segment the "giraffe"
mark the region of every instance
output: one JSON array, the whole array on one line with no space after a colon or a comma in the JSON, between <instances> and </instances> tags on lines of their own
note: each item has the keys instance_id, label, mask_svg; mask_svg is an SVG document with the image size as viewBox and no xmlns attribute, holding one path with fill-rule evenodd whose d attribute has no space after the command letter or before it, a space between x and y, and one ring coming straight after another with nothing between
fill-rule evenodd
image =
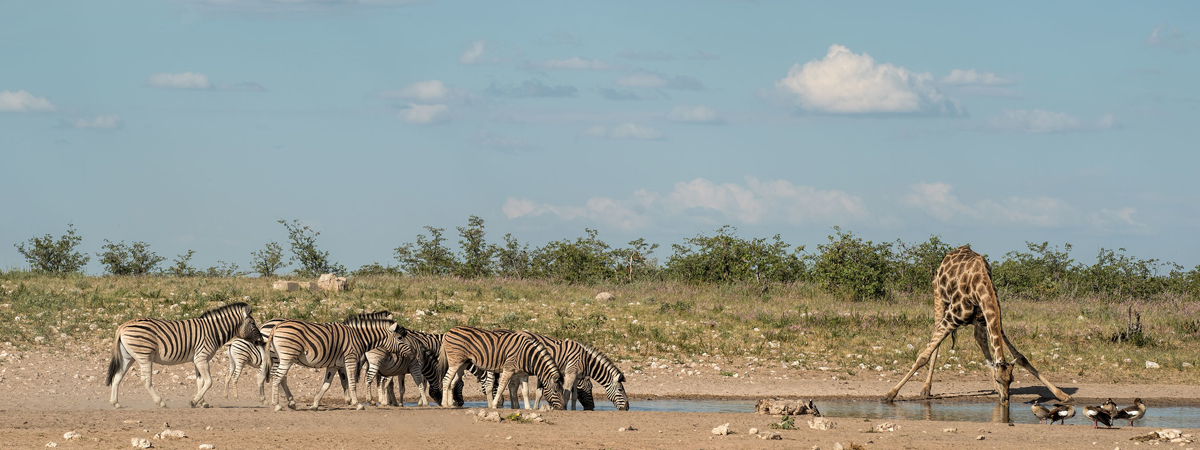
<instances>
[{"instance_id":1,"label":"giraffe","mask_svg":"<svg viewBox=\"0 0 1200 450\"><path fill-rule=\"evenodd\" d=\"M1002 402L1008 402L1014 365L1020 365L1036 377L1062 402L1069 402L1071 398L1039 373L1015 347L1003 333L1000 305L991 279L990 268L985 258L965 245L952 251L945 256L934 275L935 309L936 324L928 346L918 357L912 368L884 398L884 402L892 402L906 382L924 365L930 364L930 373L921 394L929 398L932 381L933 363L936 359L939 345L949 335L953 336L959 326L974 325L974 337L992 371L994 387ZM1014 359L1011 364L1005 357L1005 347L1012 352Z\"/></svg>"}]
</instances>

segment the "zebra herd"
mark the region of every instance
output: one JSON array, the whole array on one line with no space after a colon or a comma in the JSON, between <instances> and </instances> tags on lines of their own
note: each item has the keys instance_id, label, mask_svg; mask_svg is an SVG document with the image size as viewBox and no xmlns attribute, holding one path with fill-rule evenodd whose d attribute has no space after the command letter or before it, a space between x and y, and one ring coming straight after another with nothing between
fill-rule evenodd
<instances>
[{"instance_id":1,"label":"zebra herd","mask_svg":"<svg viewBox=\"0 0 1200 450\"><path fill-rule=\"evenodd\" d=\"M152 363L171 365L193 362L196 371L197 391L190 405L208 407L203 398L212 383L208 361L228 342L229 373L225 381L226 395L231 382L237 399L236 383L244 366L258 366L258 400L281 411L278 394L281 387L289 409L297 406L287 383L288 371L295 365L325 369L324 380L309 409L316 409L336 374L340 379L347 404L363 410L356 388L360 371L365 365L368 399L374 383L378 385L378 404L399 405L404 393L404 375L411 375L421 394L417 405L427 406L431 396L443 407L463 406L462 377L466 371L479 379L490 408L502 407L506 389L513 409L517 408L517 394L520 387L526 409L538 408L543 397L552 409L575 409L578 402L586 410L593 409L592 379L604 386L607 399L619 410L629 410L622 371L604 354L583 343L520 331L457 326L443 334L427 333L400 327L386 310L350 316L340 323L315 323L278 318L257 325L247 303L236 303L207 311L197 318L184 320L135 319L118 326L105 385L112 385L111 404L118 409L118 385L133 362L138 362L144 385L157 405L165 407L165 402L152 385ZM538 382L534 404L529 401L529 378L532 374ZM264 391L267 378L273 382L269 398Z\"/></svg>"}]
</instances>

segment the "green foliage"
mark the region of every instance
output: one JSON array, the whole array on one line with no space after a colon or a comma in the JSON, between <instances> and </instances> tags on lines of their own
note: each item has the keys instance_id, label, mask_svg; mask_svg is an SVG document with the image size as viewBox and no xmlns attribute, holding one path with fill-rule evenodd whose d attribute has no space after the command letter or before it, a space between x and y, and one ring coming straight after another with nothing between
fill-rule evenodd
<instances>
[{"instance_id":1,"label":"green foliage","mask_svg":"<svg viewBox=\"0 0 1200 450\"><path fill-rule=\"evenodd\" d=\"M427 226L423 227L430 233L430 237L418 234L416 244L406 243L394 250L395 257L400 263L401 268L407 273L418 275L445 275L453 273L459 264L452 251L443 244L445 239L442 235L445 229Z\"/></svg>"},{"instance_id":2,"label":"green foliage","mask_svg":"<svg viewBox=\"0 0 1200 450\"><path fill-rule=\"evenodd\" d=\"M789 282L798 280L806 275L806 267L798 254L804 250L802 246L794 249L776 234L769 242L762 238L746 240L736 236L736 228L726 225L716 230L714 235L710 237L701 234L685 240L685 244L672 244L674 253L667 262L666 269L669 275L677 279L698 282L722 282L727 283L745 281L766 282L770 281Z\"/></svg>"},{"instance_id":3,"label":"green foliage","mask_svg":"<svg viewBox=\"0 0 1200 450\"><path fill-rule=\"evenodd\" d=\"M82 241L82 237L77 235L73 225L69 222L67 234L56 240L49 233L41 238L34 237L25 243L14 244L18 251L28 262L32 270L48 273L57 274L77 273L82 271L91 258L75 250Z\"/></svg>"},{"instance_id":4,"label":"green foliage","mask_svg":"<svg viewBox=\"0 0 1200 450\"><path fill-rule=\"evenodd\" d=\"M1079 270L1078 275L1081 287L1093 293L1104 293L1119 297L1126 296L1137 298L1147 298L1160 293L1167 289L1171 283L1171 278L1158 276L1159 269L1166 265L1155 259L1145 260L1126 255L1124 248L1118 248L1119 253L1109 249L1101 248L1097 257L1097 262L1091 266ZM1171 264L1173 274L1181 272L1182 266Z\"/></svg>"},{"instance_id":5,"label":"green foliage","mask_svg":"<svg viewBox=\"0 0 1200 450\"><path fill-rule=\"evenodd\" d=\"M1005 261L992 267L993 281L998 290L1004 290L1013 295L1019 295L1039 299L1067 293L1073 278L1080 266L1068 255L1072 248L1071 244L1064 244L1063 250L1049 246L1048 242L1040 243L1026 242L1029 252L1012 251L1005 255Z\"/></svg>"},{"instance_id":6,"label":"green foliage","mask_svg":"<svg viewBox=\"0 0 1200 450\"><path fill-rule=\"evenodd\" d=\"M818 246L820 253L816 255L812 273L814 279L828 290L847 294L856 300L873 299L886 297L888 293L886 287L894 276L891 262L893 254L890 242L876 244L854 236L852 232L844 232L838 227L834 227L836 236L828 236L829 243Z\"/></svg>"},{"instance_id":7,"label":"green foliage","mask_svg":"<svg viewBox=\"0 0 1200 450\"><path fill-rule=\"evenodd\" d=\"M204 276L212 278L222 278L237 277L246 275L246 272L240 271L240 267L235 263L227 263L223 261L218 261L216 266L212 266L206 269L203 274Z\"/></svg>"},{"instance_id":8,"label":"green foliage","mask_svg":"<svg viewBox=\"0 0 1200 450\"><path fill-rule=\"evenodd\" d=\"M485 240L484 220L472 214L468 220L468 227L457 227L461 239L459 243L462 250L463 258L462 263L457 265L456 275L465 278L474 278L491 276L493 272L493 258L496 252L496 248L487 244Z\"/></svg>"},{"instance_id":9,"label":"green foliage","mask_svg":"<svg viewBox=\"0 0 1200 450\"><path fill-rule=\"evenodd\" d=\"M501 276L520 279L530 275L532 257L528 243L522 246L517 239L510 234L504 236L505 245L502 247L494 246L493 251L496 256L496 264L497 274Z\"/></svg>"},{"instance_id":10,"label":"green foliage","mask_svg":"<svg viewBox=\"0 0 1200 450\"><path fill-rule=\"evenodd\" d=\"M544 278L571 283L590 283L613 278L616 270L616 259L609 245L597 238L598 232L592 229L585 229L586 237L570 241L565 239L548 243L534 252L531 263L533 272Z\"/></svg>"},{"instance_id":11,"label":"green foliage","mask_svg":"<svg viewBox=\"0 0 1200 450\"><path fill-rule=\"evenodd\" d=\"M168 275L179 277L193 277L201 275L202 273L194 267L189 264L196 251L189 249L185 255L178 255L171 266L167 268L164 272Z\"/></svg>"},{"instance_id":12,"label":"green foliage","mask_svg":"<svg viewBox=\"0 0 1200 450\"><path fill-rule=\"evenodd\" d=\"M317 250L316 237L320 235L320 232L313 230L307 225L302 225L298 220L294 220L290 223L282 219L277 222L282 224L288 231L291 250L293 255L291 260L298 263L299 269L295 272L302 277L316 277L323 274L332 273L339 275L344 275L346 271L345 267L330 260L329 252Z\"/></svg>"},{"instance_id":13,"label":"green foliage","mask_svg":"<svg viewBox=\"0 0 1200 450\"><path fill-rule=\"evenodd\" d=\"M619 267L618 270L623 271L625 280L631 282L635 279L642 279L657 273L658 269L656 259L648 257L658 248L658 244L648 244L643 237L628 243L629 248L616 249L611 252Z\"/></svg>"},{"instance_id":14,"label":"green foliage","mask_svg":"<svg viewBox=\"0 0 1200 450\"><path fill-rule=\"evenodd\" d=\"M780 422L776 423L770 423L769 425L772 429L776 429L791 430L796 429L794 421L794 417L787 415L782 418Z\"/></svg>"},{"instance_id":15,"label":"green foliage","mask_svg":"<svg viewBox=\"0 0 1200 450\"><path fill-rule=\"evenodd\" d=\"M260 277L274 277L278 271L290 264L283 262L283 250L280 244L276 242L268 242L264 249L252 253L252 258L251 267L253 272L258 273Z\"/></svg>"},{"instance_id":16,"label":"green foliage","mask_svg":"<svg viewBox=\"0 0 1200 450\"><path fill-rule=\"evenodd\" d=\"M917 244L908 244L897 240L896 245L898 251L895 255L895 279L894 286L899 291L910 293L917 292L931 292L933 275L942 260L954 247L944 242L937 236L931 236L927 241Z\"/></svg>"},{"instance_id":17,"label":"green foliage","mask_svg":"<svg viewBox=\"0 0 1200 450\"><path fill-rule=\"evenodd\" d=\"M380 275L400 275L403 273L399 267L389 265L387 266L380 265L377 261L370 264L361 266L360 268L352 272L352 275L357 276Z\"/></svg>"},{"instance_id":18,"label":"green foliage","mask_svg":"<svg viewBox=\"0 0 1200 450\"><path fill-rule=\"evenodd\" d=\"M105 239L106 244L101 247L104 251L97 255L108 274L121 276L126 275L145 275L150 273L166 258L158 256L149 250L149 244L139 241L127 246L123 241L115 244Z\"/></svg>"}]
</instances>

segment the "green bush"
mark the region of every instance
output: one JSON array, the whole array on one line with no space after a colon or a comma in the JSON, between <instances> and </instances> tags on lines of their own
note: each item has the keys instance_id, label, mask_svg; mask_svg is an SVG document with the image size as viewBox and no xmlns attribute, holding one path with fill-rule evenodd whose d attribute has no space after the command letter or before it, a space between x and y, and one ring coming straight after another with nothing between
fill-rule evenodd
<instances>
[{"instance_id":1,"label":"green bush","mask_svg":"<svg viewBox=\"0 0 1200 450\"><path fill-rule=\"evenodd\" d=\"M1015 251L1007 253L1003 262L992 266L992 278L997 289L1006 291L1010 295L1017 295L1033 298L1044 298L1065 294L1070 291L1072 281L1076 280L1081 266L1068 256L1073 246L1067 242L1060 251L1058 247L1050 247L1047 241L1042 243L1025 242L1029 252L1021 252Z\"/></svg>"},{"instance_id":2,"label":"green bush","mask_svg":"<svg viewBox=\"0 0 1200 450\"><path fill-rule=\"evenodd\" d=\"M494 253L496 256L496 265L497 273L502 276L519 279L524 278L530 275L532 264L532 254L527 243L522 246L519 241L510 234L506 234L503 238L506 244L502 247L494 246Z\"/></svg>"},{"instance_id":3,"label":"green bush","mask_svg":"<svg viewBox=\"0 0 1200 450\"><path fill-rule=\"evenodd\" d=\"M667 274L677 279L695 282L736 282L751 281L764 283L769 281L790 282L802 279L808 271L799 255L805 247L795 247L783 242L779 235L775 235L769 242L762 238L747 240L736 236L736 228L726 225L716 230L713 236L698 235L693 238L685 239L685 244L672 244L674 253L666 264Z\"/></svg>"},{"instance_id":4,"label":"green bush","mask_svg":"<svg viewBox=\"0 0 1200 450\"><path fill-rule=\"evenodd\" d=\"M817 246L820 252L814 259L812 273L813 279L829 291L845 293L855 300L883 298L888 294L886 287L895 275L891 264L892 256L891 243L875 244L854 236L852 232L844 232L838 227L834 227L836 236L828 236L829 243Z\"/></svg>"},{"instance_id":5,"label":"green bush","mask_svg":"<svg viewBox=\"0 0 1200 450\"><path fill-rule=\"evenodd\" d=\"M339 275L344 275L346 271L345 267L330 260L329 251L318 251L315 238L321 234L296 220L289 222L281 219L277 222L284 225L288 232L292 254L292 261L298 262L299 268L296 272L300 277L316 277L323 274L332 273Z\"/></svg>"},{"instance_id":6,"label":"green bush","mask_svg":"<svg viewBox=\"0 0 1200 450\"><path fill-rule=\"evenodd\" d=\"M538 276L548 279L570 283L589 283L612 279L616 275L617 265L616 257L612 252L610 246L597 238L598 232L592 229L585 229L586 238L577 238L574 242L565 239L551 242L533 252L531 263L532 272Z\"/></svg>"},{"instance_id":7,"label":"green bush","mask_svg":"<svg viewBox=\"0 0 1200 450\"><path fill-rule=\"evenodd\" d=\"M943 258L955 248L944 242L937 236L931 236L927 241L917 244L907 244L898 240L895 245L899 249L894 256L895 281L893 285L897 291L910 293L917 292L932 292L932 283L933 275Z\"/></svg>"},{"instance_id":8,"label":"green bush","mask_svg":"<svg viewBox=\"0 0 1200 450\"><path fill-rule=\"evenodd\" d=\"M427 226L423 227L430 233L430 237L418 234L416 244L408 243L403 244L394 250L395 257L399 262L401 267L406 273L420 275L445 275L453 273L459 264L453 252L443 244L445 239L442 235L445 229Z\"/></svg>"},{"instance_id":9,"label":"green bush","mask_svg":"<svg viewBox=\"0 0 1200 450\"><path fill-rule=\"evenodd\" d=\"M465 278L474 278L492 276L496 248L487 244L485 240L484 220L472 214L468 220L468 227L456 227L461 238L459 242L463 256L462 263L457 265L456 275Z\"/></svg>"},{"instance_id":10,"label":"green bush","mask_svg":"<svg viewBox=\"0 0 1200 450\"><path fill-rule=\"evenodd\" d=\"M56 274L78 273L82 271L91 257L75 250L82 241L82 237L76 234L73 224L68 223L68 233L56 240L49 233L41 238L33 237L26 243L14 244L18 251L28 262L32 270L37 271Z\"/></svg>"},{"instance_id":11,"label":"green bush","mask_svg":"<svg viewBox=\"0 0 1200 450\"><path fill-rule=\"evenodd\" d=\"M190 261L196 252L189 249L185 255L178 255L171 266L164 271L168 275L179 277L194 277L202 274L200 271L190 265Z\"/></svg>"},{"instance_id":12,"label":"green bush","mask_svg":"<svg viewBox=\"0 0 1200 450\"><path fill-rule=\"evenodd\" d=\"M106 244L102 246L103 252L97 254L107 273L113 275L146 275L152 272L165 258L158 256L149 250L149 244L139 241L127 246L123 241L115 244L105 239Z\"/></svg>"},{"instance_id":13,"label":"green bush","mask_svg":"<svg viewBox=\"0 0 1200 450\"><path fill-rule=\"evenodd\" d=\"M260 277L274 277L278 271L289 265L289 264L283 261L283 251L281 245L276 242L268 242L264 249L251 253L252 259L251 268L254 273L258 273Z\"/></svg>"}]
</instances>

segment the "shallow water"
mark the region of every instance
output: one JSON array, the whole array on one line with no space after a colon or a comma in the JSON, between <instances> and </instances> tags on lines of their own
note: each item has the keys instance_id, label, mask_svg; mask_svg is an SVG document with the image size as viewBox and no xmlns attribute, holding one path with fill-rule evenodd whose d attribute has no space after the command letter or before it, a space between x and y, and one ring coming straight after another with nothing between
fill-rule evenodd
<instances>
[{"instance_id":1,"label":"shallow water","mask_svg":"<svg viewBox=\"0 0 1200 450\"><path fill-rule=\"evenodd\" d=\"M892 419L985 422L1037 424L1038 420L1032 414L1029 403L1011 403L1005 407L998 403L976 402L898 402L891 404L868 400L819 400L814 402L825 417L847 417L886 420ZM629 403L633 411L754 413L755 400L633 400ZM1136 422L1136 427L1159 428L1200 428L1200 406L1174 406L1156 407L1149 404L1146 417ZM1067 425L1091 425L1091 421L1083 417L1082 406L1076 406L1076 417L1067 420ZM597 410L615 410L611 402L596 402ZM483 402L468 402L466 406L476 408L487 406ZM1128 421L1114 421L1113 427L1128 427Z\"/></svg>"}]
</instances>

